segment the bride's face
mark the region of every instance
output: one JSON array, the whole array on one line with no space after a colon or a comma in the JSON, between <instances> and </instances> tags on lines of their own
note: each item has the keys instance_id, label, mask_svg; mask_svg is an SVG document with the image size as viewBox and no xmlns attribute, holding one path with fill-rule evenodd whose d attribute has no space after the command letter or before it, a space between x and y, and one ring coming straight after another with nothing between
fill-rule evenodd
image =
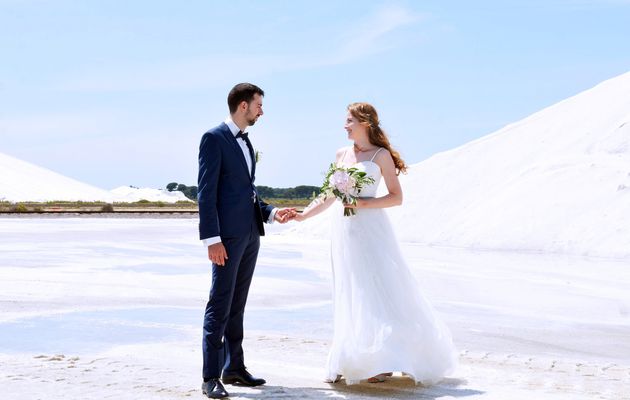
<instances>
[{"instance_id":1,"label":"bride's face","mask_svg":"<svg viewBox=\"0 0 630 400\"><path fill-rule=\"evenodd\" d=\"M344 127L348 134L348 139L352 140L356 140L367 135L367 128L362 124L349 112L346 117L346 121Z\"/></svg>"}]
</instances>

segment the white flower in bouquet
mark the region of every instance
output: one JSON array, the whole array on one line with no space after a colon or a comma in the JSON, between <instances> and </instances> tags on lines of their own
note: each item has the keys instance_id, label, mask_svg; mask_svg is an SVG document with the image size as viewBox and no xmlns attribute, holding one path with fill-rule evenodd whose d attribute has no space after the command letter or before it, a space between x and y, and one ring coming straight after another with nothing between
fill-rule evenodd
<instances>
[{"instance_id":1,"label":"white flower in bouquet","mask_svg":"<svg viewBox=\"0 0 630 400\"><path fill-rule=\"evenodd\" d=\"M353 195L353 191L356 184L356 180L348 173L345 171L340 170L336 170L333 174L330 179L330 184L341 193L347 196Z\"/></svg>"},{"instance_id":2,"label":"white flower in bouquet","mask_svg":"<svg viewBox=\"0 0 630 400\"><path fill-rule=\"evenodd\" d=\"M332 163L328 171L324 183L320 189L325 198L336 197L346 204L357 205L356 200L361 191L366 185L374 183L374 178L367 176L366 172L358 170L357 168L347 168L339 167ZM344 210L344 216L356 215L356 211L352 208L345 207Z\"/></svg>"}]
</instances>

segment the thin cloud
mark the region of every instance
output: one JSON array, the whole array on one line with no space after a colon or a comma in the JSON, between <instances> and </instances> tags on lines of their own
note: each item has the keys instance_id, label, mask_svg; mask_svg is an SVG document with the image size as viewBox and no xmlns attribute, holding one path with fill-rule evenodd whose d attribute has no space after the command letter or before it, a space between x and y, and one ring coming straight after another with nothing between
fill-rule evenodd
<instances>
[{"instance_id":1,"label":"thin cloud","mask_svg":"<svg viewBox=\"0 0 630 400\"><path fill-rule=\"evenodd\" d=\"M343 63L350 62L363 57L379 53L391 47L384 39L391 33L403 27L414 24L426 18L426 15L414 13L407 9L399 6L389 6L380 9L347 35L347 39L341 50L341 55L338 59L337 63Z\"/></svg>"},{"instance_id":2,"label":"thin cloud","mask_svg":"<svg viewBox=\"0 0 630 400\"><path fill-rule=\"evenodd\" d=\"M321 35L322 39L336 43L329 51L319 53L263 55L219 54L207 57L142 65L115 67L94 71L75 79L60 84L54 88L58 90L81 91L177 90L197 89L217 86L236 79L254 79L272 73L308 69L347 64L375 54L383 52L395 46L386 40L389 35L403 27L413 25L424 19L426 15L418 14L399 6L381 7L375 12L337 34Z\"/></svg>"},{"instance_id":3,"label":"thin cloud","mask_svg":"<svg viewBox=\"0 0 630 400\"><path fill-rule=\"evenodd\" d=\"M564 6L579 9L591 9L595 8L598 9L619 6L630 6L630 0L562 0L557 4Z\"/></svg>"}]
</instances>

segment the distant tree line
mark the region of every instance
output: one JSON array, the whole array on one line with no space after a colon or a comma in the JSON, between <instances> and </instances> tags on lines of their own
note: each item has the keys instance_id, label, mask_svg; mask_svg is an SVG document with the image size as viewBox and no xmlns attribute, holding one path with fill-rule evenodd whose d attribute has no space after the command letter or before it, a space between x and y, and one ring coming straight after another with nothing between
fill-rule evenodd
<instances>
[{"instance_id":1,"label":"distant tree line","mask_svg":"<svg viewBox=\"0 0 630 400\"><path fill-rule=\"evenodd\" d=\"M257 186L259 194L263 199L277 198L288 199L309 199L313 198L319 194L320 188L316 186L301 185L291 188L274 188L266 186ZM189 186L175 182L172 182L166 185L166 189L171 192L174 191L180 191L188 198L192 200L196 200L198 191L198 186Z\"/></svg>"},{"instance_id":2,"label":"distant tree line","mask_svg":"<svg viewBox=\"0 0 630 400\"><path fill-rule=\"evenodd\" d=\"M166 189L170 192L175 191L179 191L183 193L188 199L195 200L197 199L198 187L196 186L189 186L175 182L172 182L166 185Z\"/></svg>"},{"instance_id":3,"label":"distant tree line","mask_svg":"<svg viewBox=\"0 0 630 400\"><path fill-rule=\"evenodd\" d=\"M296 199L309 199L313 198L319 194L320 188L316 186L301 185L291 188L274 188L266 186L257 186L257 190L262 198L273 198Z\"/></svg>"}]
</instances>

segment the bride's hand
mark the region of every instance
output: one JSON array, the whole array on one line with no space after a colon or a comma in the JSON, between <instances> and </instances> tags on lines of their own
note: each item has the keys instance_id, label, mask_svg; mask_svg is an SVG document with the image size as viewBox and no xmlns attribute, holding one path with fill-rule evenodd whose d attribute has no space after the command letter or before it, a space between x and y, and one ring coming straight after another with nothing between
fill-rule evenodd
<instances>
[{"instance_id":1,"label":"bride's hand","mask_svg":"<svg viewBox=\"0 0 630 400\"><path fill-rule=\"evenodd\" d=\"M301 222L307 219L301 214L303 213L296 212L292 219L296 221Z\"/></svg>"},{"instance_id":2,"label":"bride's hand","mask_svg":"<svg viewBox=\"0 0 630 400\"><path fill-rule=\"evenodd\" d=\"M294 218L294 217L296 213L296 209L294 208L282 208L277 211L274 217L275 221L279 222L279 223L283 224Z\"/></svg>"},{"instance_id":3,"label":"bride's hand","mask_svg":"<svg viewBox=\"0 0 630 400\"><path fill-rule=\"evenodd\" d=\"M358 198L356 200L356 204L354 204L344 203L344 208L356 208L354 209L362 208L365 204L365 203L364 199Z\"/></svg>"}]
</instances>

